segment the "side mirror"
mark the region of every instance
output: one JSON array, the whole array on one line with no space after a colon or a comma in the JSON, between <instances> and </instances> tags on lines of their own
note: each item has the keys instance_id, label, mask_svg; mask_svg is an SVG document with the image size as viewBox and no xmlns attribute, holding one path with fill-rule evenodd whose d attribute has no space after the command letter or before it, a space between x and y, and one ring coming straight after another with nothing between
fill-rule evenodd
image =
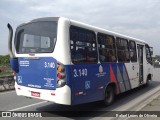
<instances>
[{"instance_id":1,"label":"side mirror","mask_svg":"<svg viewBox=\"0 0 160 120\"><path fill-rule=\"evenodd\" d=\"M9 31L8 42L8 49L10 57L10 58L14 58L15 56L12 50L12 43L13 31L12 27L8 22L7 28L8 26Z\"/></svg>"},{"instance_id":2,"label":"side mirror","mask_svg":"<svg viewBox=\"0 0 160 120\"><path fill-rule=\"evenodd\" d=\"M153 53L153 47L149 47L151 55L152 57Z\"/></svg>"}]
</instances>

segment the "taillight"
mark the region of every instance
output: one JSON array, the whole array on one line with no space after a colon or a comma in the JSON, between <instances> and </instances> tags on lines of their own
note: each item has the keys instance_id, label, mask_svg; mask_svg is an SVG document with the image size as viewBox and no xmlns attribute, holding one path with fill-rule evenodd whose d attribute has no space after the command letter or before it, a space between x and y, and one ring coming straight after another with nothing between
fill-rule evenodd
<instances>
[{"instance_id":1,"label":"taillight","mask_svg":"<svg viewBox=\"0 0 160 120\"><path fill-rule=\"evenodd\" d=\"M60 64L57 68L58 73L59 72L63 72L64 70L64 69Z\"/></svg>"},{"instance_id":2,"label":"taillight","mask_svg":"<svg viewBox=\"0 0 160 120\"><path fill-rule=\"evenodd\" d=\"M64 74L60 73L58 73L57 76L59 79L62 79L66 76Z\"/></svg>"},{"instance_id":3,"label":"taillight","mask_svg":"<svg viewBox=\"0 0 160 120\"><path fill-rule=\"evenodd\" d=\"M65 72L65 68L63 64L58 63L57 66L57 87L63 87L66 83L66 77Z\"/></svg>"}]
</instances>

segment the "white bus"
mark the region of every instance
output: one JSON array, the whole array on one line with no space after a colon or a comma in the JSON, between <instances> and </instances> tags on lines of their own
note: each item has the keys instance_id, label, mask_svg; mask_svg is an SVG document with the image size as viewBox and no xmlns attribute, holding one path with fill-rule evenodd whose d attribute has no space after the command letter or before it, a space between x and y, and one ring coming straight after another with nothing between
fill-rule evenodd
<instances>
[{"instance_id":1,"label":"white bus","mask_svg":"<svg viewBox=\"0 0 160 120\"><path fill-rule=\"evenodd\" d=\"M54 102L60 104L72 105L90 102L103 100L106 105L110 105L114 101L115 95L122 93L142 85L148 84L149 80L152 80L153 75L152 56L151 58L152 52L149 45L144 41L123 35L103 29L86 24L62 17L50 17L46 18L39 18L23 24L17 27L14 40L15 53L12 49L12 38L13 32L12 27L8 24L9 32L10 30L8 45L11 58L11 65L16 74L15 88L17 95L41 99Z\"/></svg>"}]
</instances>

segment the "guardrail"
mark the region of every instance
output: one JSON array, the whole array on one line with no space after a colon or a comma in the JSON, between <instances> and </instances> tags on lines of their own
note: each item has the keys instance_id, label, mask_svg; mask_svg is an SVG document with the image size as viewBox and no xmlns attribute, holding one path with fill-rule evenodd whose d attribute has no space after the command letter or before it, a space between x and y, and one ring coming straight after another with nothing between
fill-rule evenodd
<instances>
[{"instance_id":1,"label":"guardrail","mask_svg":"<svg viewBox=\"0 0 160 120\"><path fill-rule=\"evenodd\" d=\"M0 77L0 91L10 90L14 89L15 79L14 81L14 76L2 76L4 77Z\"/></svg>"}]
</instances>

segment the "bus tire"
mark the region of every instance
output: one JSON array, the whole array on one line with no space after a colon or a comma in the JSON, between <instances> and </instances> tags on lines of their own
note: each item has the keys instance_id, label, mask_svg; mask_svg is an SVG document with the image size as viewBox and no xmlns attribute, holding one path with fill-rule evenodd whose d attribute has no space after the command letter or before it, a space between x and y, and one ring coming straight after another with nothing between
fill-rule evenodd
<instances>
[{"instance_id":1,"label":"bus tire","mask_svg":"<svg viewBox=\"0 0 160 120\"><path fill-rule=\"evenodd\" d=\"M147 79L145 86L147 87L149 84L149 80Z\"/></svg>"},{"instance_id":2,"label":"bus tire","mask_svg":"<svg viewBox=\"0 0 160 120\"><path fill-rule=\"evenodd\" d=\"M145 85L146 87L150 84L149 83L150 80L148 75Z\"/></svg>"},{"instance_id":3,"label":"bus tire","mask_svg":"<svg viewBox=\"0 0 160 120\"><path fill-rule=\"evenodd\" d=\"M107 106L111 105L113 102L115 97L114 90L112 86L108 86L105 91L104 100L104 105Z\"/></svg>"}]
</instances>

